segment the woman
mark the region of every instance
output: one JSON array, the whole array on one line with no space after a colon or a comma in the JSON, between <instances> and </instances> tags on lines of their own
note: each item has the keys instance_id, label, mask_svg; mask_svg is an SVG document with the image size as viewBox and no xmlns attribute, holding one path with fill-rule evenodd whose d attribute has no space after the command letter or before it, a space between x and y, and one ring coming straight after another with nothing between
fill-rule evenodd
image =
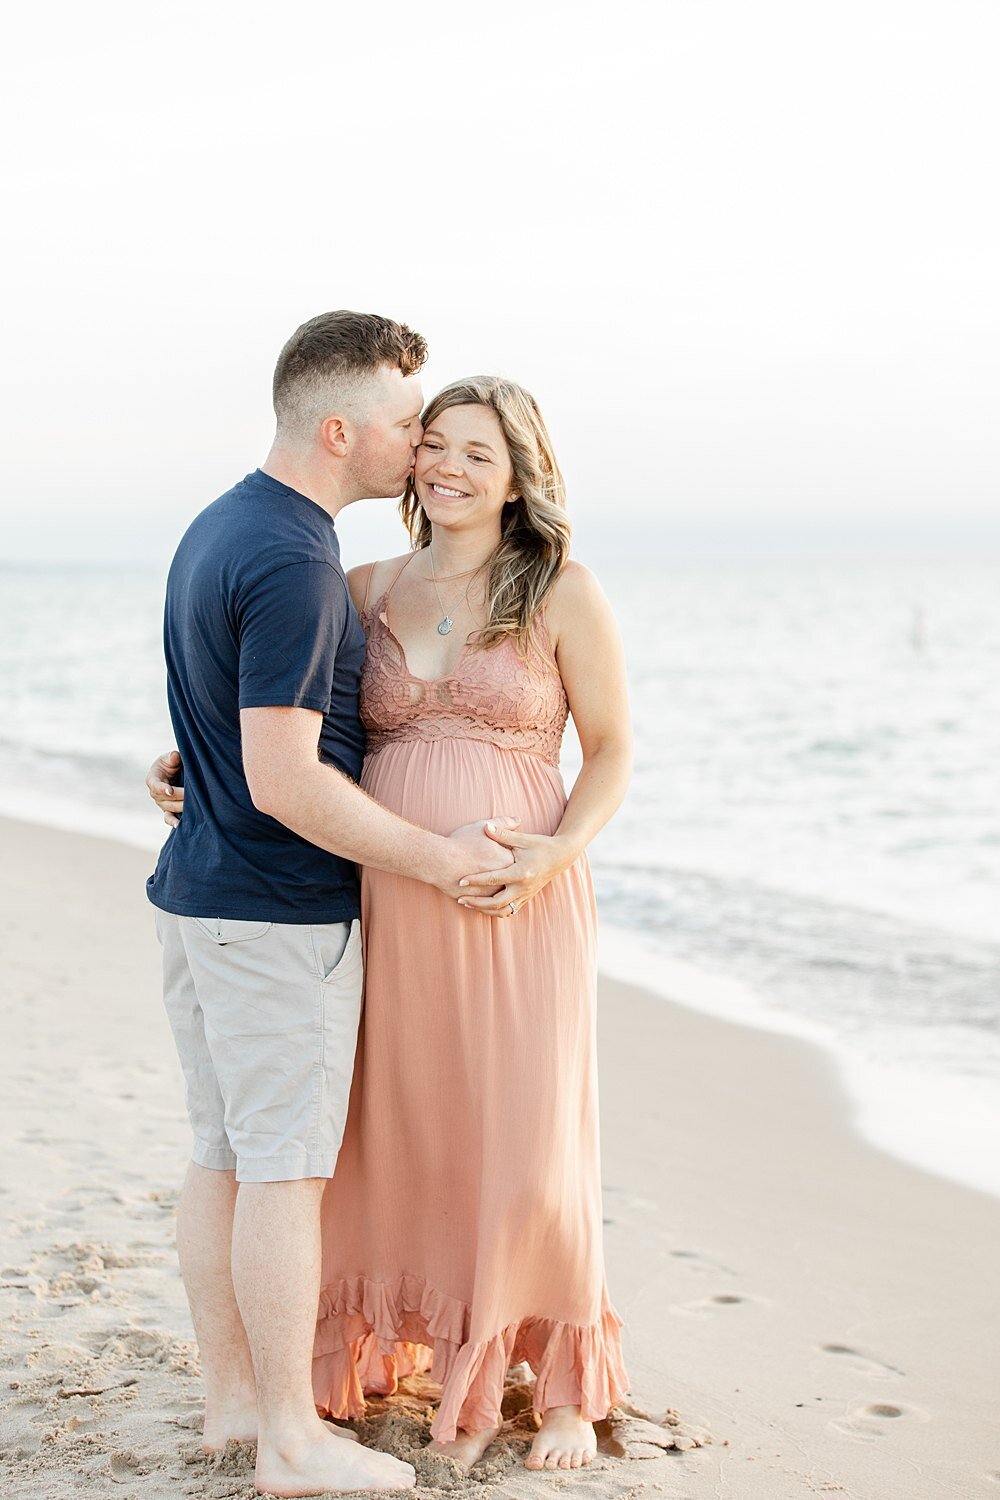
<instances>
[{"instance_id":1,"label":"woman","mask_svg":"<svg viewBox=\"0 0 1000 1500\"><path fill-rule=\"evenodd\" d=\"M434 1450L474 1464L497 1434L506 1369L525 1359L536 1373L535 1406L543 1419L526 1461L528 1468L580 1468L597 1452L593 1425L625 1392L619 1328L604 1285L595 1062L595 905L584 849L622 800L629 772L630 738L622 653L611 611L590 572L570 560L563 484L542 418L531 395L512 383L485 376L455 383L436 395L423 415L424 436L401 508L414 551L348 574L368 642L360 702L369 740L362 785L371 796L412 822L442 833L501 810L522 818L518 833L499 835L517 857L502 889L476 887L457 905L432 887L366 868L362 884L366 1000L345 1139L324 1204L324 1271L314 1366L317 1405L337 1417L361 1415L364 1390L393 1390L401 1361L429 1360L443 1396L432 1430ZM567 803L557 764L567 712L572 712L583 750L583 767Z\"/></svg>"}]
</instances>

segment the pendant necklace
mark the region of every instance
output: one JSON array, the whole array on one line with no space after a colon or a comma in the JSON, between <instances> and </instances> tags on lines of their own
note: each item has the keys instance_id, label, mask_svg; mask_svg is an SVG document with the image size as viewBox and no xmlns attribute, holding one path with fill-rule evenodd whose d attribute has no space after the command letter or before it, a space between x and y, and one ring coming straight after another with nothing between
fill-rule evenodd
<instances>
[{"instance_id":1,"label":"pendant necklace","mask_svg":"<svg viewBox=\"0 0 1000 1500\"><path fill-rule=\"evenodd\" d=\"M444 612L443 617L436 627L438 633L443 636L449 634L453 628L454 622L443 601L438 585L433 557L432 547L429 543L427 547L431 572L431 578L440 606ZM468 592L471 585L471 576L480 571L482 564L475 569L469 570L470 580L465 592L465 602L468 603ZM451 576L460 577L465 575L459 574Z\"/></svg>"}]
</instances>

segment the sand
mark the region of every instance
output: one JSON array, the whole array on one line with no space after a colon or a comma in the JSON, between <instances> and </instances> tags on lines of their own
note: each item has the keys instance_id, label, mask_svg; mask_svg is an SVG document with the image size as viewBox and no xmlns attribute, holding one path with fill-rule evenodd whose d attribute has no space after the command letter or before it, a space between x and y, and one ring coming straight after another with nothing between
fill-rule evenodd
<instances>
[{"instance_id":1,"label":"sand","mask_svg":"<svg viewBox=\"0 0 1000 1500\"><path fill-rule=\"evenodd\" d=\"M825 1056L807 1044L711 1019L623 985L601 981L601 1064L609 1286L626 1326L631 1402L603 1428L597 1464L576 1475L530 1475L519 1463L531 1433L530 1386L512 1373L501 1438L470 1476L422 1453L434 1388L415 1380L393 1401L372 1403L361 1437L417 1460L420 1495L457 1494L526 1500L567 1491L596 1500L665 1495L684 1500L784 1500L807 1495L850 1496L853 1500L1000 1497L1000 1358L1000 1202L902 1165L860 1140L851 1126L848 1103ZM159 1003L158 954L142 887L150 856L110 841L0 821L2 926L0 1103L2 1239L0 1250L0 1493L18 1500L165 1500L169 1496L252 1496L252 1452L236 1444L214 1461L198 1453L201 1391L198 1361L173 1250L174 1209L188 1144L179 1073Z\"/></svg>"}]
</instances>

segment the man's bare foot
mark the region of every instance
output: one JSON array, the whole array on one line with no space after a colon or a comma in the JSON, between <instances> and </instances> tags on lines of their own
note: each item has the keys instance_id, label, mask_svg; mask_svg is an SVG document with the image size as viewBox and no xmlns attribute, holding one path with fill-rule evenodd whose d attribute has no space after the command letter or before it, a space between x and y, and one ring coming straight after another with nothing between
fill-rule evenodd
<instances>
[{"instance_id":1,"label":"man's bare foot","mask_svg":"<svg viewBox=\"0 0 1000 1500\"><path fill-rule=\"evenodd\" d=\"M256 1446L258 1430L258 1415L255 1402L244 1406L231 1406L225 1409L216 1409L210 1414L206 1409L201 1451L210 1454L223 1452L228 1441L236 1441ZM350 1428L339 1425L330 1419L324 1419L324 1427L333 1436L357 1443L359 1439L357 1433Z\"/></svg>"},{"instance_id":2,"label":"man's bare foot","mask_svg":"<svg viewBox=\"0 0 1000 1500\"><path fill-rule=\"evenodd\" d=\"M470 1467L479 1461L499 1433L500 1427L493 1427L472 1433L459 1429L455 1440L447 1442L432 1441L426 1450L432 1454L449 1457L466 1467Z\"/></svg>"},{"instance_id":3,"label":"man's bare foot","mask_svg":"<svg viewBox=\"0 0 1000 1500\"><path fill-rule=\"evenodd\" d=\"M358 1434L352 1429L348 1427L340 1425L332 1419L328 1418L324 1418L324 1424L326 1428L332 1435L355 1443L360 1442Z\"/></svg>"},{"instance_id":4,"label":"man's bare foot","mask_svg":"<svg viewBox=\"0 0 1000 1500\"><path fill-rule=\"evenodd\" d=\"M415 1486L415 1469L389 1455L366 1448L359 1443L345 1442L317 1417L315 1428L310 1427L291 1441L258 1442L255 1476L256 1491L283 1497L300 1497L328 1492L347 1492L359 1490L408 1490Z\"/></svg>"},{"instance_id":5,"label":"man's bare foot","mask_svg":"<svg viewBox=\"0 0 1000 1500\"><path fill-rule=\"evenodd\" d=\"M207 1453L217 1453L223 1451L228 1441L233 1440L250 1444L257 1444L258 1416L255 1399L249 1399L206 1408L201 1449Z\"/></svg>"},{"instance_id":6,"label":"man's bare foot","mask_svg":"<svg viewBox=\"0 0 1000 1500\"><path fill-rule=\"evenodd\" d=\"M529 1469L575 1469L589 1464L596 1455L597 1449L596 1435L593 1425L581 1418L579 1406L553 1407L543 1414L541 1426L533 1441L524 1466Z\"/></svg>"}]
</instances>

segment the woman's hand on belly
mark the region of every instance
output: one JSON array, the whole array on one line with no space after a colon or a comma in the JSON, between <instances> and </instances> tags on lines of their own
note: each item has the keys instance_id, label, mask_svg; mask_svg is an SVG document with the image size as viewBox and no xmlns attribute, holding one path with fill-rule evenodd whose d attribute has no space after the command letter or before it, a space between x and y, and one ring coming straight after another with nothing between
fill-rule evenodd
<instances>
[{"instance_id":1,"label":"woman's hand on belly","mask_svg":"<svg viewBox=\"0 0 1000 1500\"><path fill-rule=\"evenodd\" d=\"M502 888L505 877L501 872L514 865L514 856L505 845L488 836L485 831L487 827L493 829L504 838L510 837L520 819L503 817L487 821L483 820L460 826L449 835L449 840L454 841L470 874L466 878L475 880L480 888L498 890ZM465 878L457 883L465 884Z\"/></svg>"},{"instance_id":2,"label":"woman's hand on belly","mask_svg":"<svg viewBox=\"0 0 1000 1500\"><path fill-rule=\"evenodd\" d=\"M459 898L459 904L493 917L510 917L574 862L576 854L558 834L550 836L513 832L497 827L491 837L504 848L515 851L514 861L504 873L505 884L497 890L488 874L472 875L460 882L469 892Z\"/></svg>"}]
</instances>

